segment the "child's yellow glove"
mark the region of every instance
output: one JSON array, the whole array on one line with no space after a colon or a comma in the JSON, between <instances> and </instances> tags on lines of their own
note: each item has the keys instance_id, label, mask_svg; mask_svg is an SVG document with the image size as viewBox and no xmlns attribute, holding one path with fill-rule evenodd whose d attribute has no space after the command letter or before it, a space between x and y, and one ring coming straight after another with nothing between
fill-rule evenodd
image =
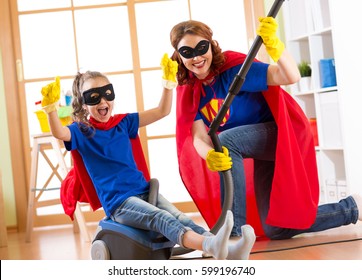
<instances>
[{"instance_id":1,"label":"child's yellow glove","mask_svg":"<svg viewBox=\"0 0 362 280\"><path fill-rule=\"evenodd\" d=\"M273 17L261 17L259 18L260 24L257 30L257 34L261 37L268 53L272 59L276 62L278 61L283 52L285 48L284 43L280 41L276 34L277 29L278 25L276 21Z\"/></svg>"},{"instance_id":2,"label":"child's yellow glove","mask_svg":"<svg viewBox=\"0 0 362 280\"><path fill-rule=\"evenodd\" d=\"M41 93L43 97L41 103L42 106L44 111L48 113L57 110L58 106L58 102L60 98L60 77L56 77L54 82L48 84L41 89Z\"/></svg>"},{"instance_id":3,"label":"child's yellow glove","mask_svg":"<svg viewBox=\"0 0 362 280\"><path fill-rule=\"evenodd\" d=\"M209 151L206 157L207 168L208 167L211 171L225 171L231 169L232 165L232 160L230 156L229 158L229 153L227 148L223 146L222 148L223 152L217 152L213 149Z\"/></svg>"},{"instance_id":4,"label":"child's yellow glove","mask_svg":"<svg viewBox=\"0 0 362 280\"><path fill-rule=\"evenodd\" d=\"M167 53L165 53L161 60L160 64L163 72L162 81L163 86L168 89L172 89L176 87L177 85L176 75L178 70L178 62L174 61L168 57Z\"/></svg>"}]
</instances>

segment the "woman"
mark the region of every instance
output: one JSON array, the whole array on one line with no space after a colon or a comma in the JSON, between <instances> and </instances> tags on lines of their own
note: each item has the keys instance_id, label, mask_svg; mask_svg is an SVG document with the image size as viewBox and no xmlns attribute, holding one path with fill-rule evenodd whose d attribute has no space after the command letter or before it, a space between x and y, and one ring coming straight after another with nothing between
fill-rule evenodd
<instances>
[{"instance_id":1,"label":"woman","mask_svg":"<svg viewBox=\"0 0 362 280\"><path fill-rule=\"evenodd\" d=\"M175 50L172 59L179 63L177 95L177 128L176 133L180 173L185 184L209 225L212 226L219 214L221 209L209 206L220 200L218 187L219 179L213 171L223 171L231 168L234 184L234 199L232 209L234 216L234 225L231 236L241 236L241 226L246 223L246 181L244 169L244 159L250 158L254 159L254 184L257 207L264 232L269 238L278 239L290 238L299 233L319 231L355 222L362 217L358 210L357 204L362 208L360 196L349 197L338 203L318 207L319 187L314 146L308 120L296 102L279 86L295 83L301 78L296 64L276 35L277 23L272 17L260 18L260 25L257 32L261 37L268 53L277 64L271 65L255 61L251 66L241 90L234 99L219 129L219 137L223 147L223 153L215 152L211 141L207 133L207 128L217 113L228 92L229 87L245 59L246 55L230 51L222 52L217 41L213 39L211 29L204 23L192 20L179 23L172 28L170 35L171 43ZM197 152L199 158L192 155ZM211 172L204 168L204 163Z\"/></svg>"}]
</instances>

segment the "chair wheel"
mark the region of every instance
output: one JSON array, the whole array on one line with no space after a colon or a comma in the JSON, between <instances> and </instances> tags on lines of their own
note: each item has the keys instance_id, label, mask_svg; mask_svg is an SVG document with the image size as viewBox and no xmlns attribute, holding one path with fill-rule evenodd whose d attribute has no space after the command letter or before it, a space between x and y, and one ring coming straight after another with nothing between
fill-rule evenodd
<instances>
[{"instance_id":1,"label":"chair wheel","mask_svg":"<svg viewBox=\"0 0 362 280\"><path fill-rule=\"evenodd\" d=\"M109 250L105 242L101 240L97 240L93 242L91 248L91 256L92 260L108 260L110 259L110 255Z\"/></svg>"}]
</instances>

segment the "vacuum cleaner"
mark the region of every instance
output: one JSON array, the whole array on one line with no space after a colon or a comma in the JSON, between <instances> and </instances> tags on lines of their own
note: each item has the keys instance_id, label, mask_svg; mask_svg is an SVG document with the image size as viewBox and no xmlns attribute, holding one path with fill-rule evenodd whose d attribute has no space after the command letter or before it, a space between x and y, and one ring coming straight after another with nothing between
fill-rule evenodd
<instances>
[{"instance_id":1,"label":"vacuum cleaner","mask_svg":"<svg viewBox=\"0 0 362 280\"><path fill-rule=\"evenodd\" d=\"M175 244L156 232L143 230L127 226L116 222L107 217L100 221L91 248L91 258L95 260L166 260L176 256L192 252L194 250L180 247L175 247ZM212 141L215 151L222 152L222 146L217 133L218 129L230 106L235 96L237 95L245 81L248 72L262 44L262 38L257 36L250 49L244 62L229 88L228 93L218 113L210 125L208 134ZM223 224L227 211L232 209L234 187L231 170L221 171L225 189L224 191L225 195L220 216L210 232L216 234ZM150 179L150 196L149 203L156 205L159 186L157 179ZM275 18L285 0L275 0L267 16Z\"/></svg>"}]
</instances>

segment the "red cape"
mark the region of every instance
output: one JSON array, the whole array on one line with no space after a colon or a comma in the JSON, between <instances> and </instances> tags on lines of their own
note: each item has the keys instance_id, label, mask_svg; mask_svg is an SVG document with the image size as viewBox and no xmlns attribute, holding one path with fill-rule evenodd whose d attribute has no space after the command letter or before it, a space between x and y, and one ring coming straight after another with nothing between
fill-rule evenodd
<instances>
[{"instance_id":1,"label":"red cape","mask_svg":"<svg viewBox=\"0 0 362 280\"><path fill-rule=\"evenodd\" d=\"M94 211L102 207L92 182L86 170L81 156L77 150L73 150L71 153L73 161L73 168L68 173L61 185L61 189L60 196L63 207L65 213L70 216L73 221L74 218L74 213L76 208L77 202L82 202L89 203L91 207ZM134 139L129 139L131 140L133 155L139 170L142 171L147 181L150 180L150 177L148 169L144 156L141 144L138 136ZM100 123L91 118L90 121L95 128L103 130L107 130L117 125L127 114L120 114L112 117L110 119L107 123Z\"/></svg>"},{"instance_id":2,"label":"red cape","mask_svg":"<svg viewBox=\"0 0 362 280\"><path fill-rule=\"evenodd\" d=\"M302 229L309 228L315 220L318 204L319 188L315 150L309 122L304 113L293 98L279 86L273 86L263 93L278 126L278 141L276 151L275 169L270 202L270 208L266 222L271 225L286 228ZM177 93L176 116L177 120L176 133L177 149L180 175L187 189L203 217L211 229L221 214L220 189L219 176L217 172L212 172L207 168L204 160L198 156L192 142L191 127L198 109L200 98L202 82L195 77L191 84L177 86ZM258 235L263 235L263 233L257 211L253 186L253 160L245 160L245 169L247 181L247 222L254 227ZM226 62L220 69L220 73L243 62L246 56L237 52L225 51Z\"/></svg>"}]
</instances>

